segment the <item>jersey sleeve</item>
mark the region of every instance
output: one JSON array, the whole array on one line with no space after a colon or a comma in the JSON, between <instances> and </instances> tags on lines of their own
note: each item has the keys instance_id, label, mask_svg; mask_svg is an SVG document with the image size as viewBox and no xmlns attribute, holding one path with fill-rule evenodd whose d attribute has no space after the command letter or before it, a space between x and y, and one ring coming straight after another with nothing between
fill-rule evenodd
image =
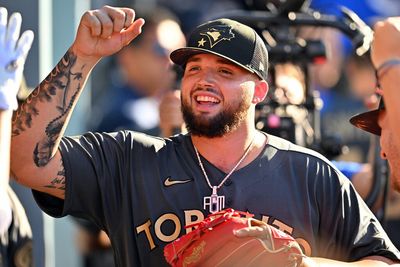
<instances>
[{"instance_id":1,"label":"jersey sleeve","mask_svg":"<svg viewBox=\"0 0 400 267\"><path fill-rule=\"evenodd\" d=\"M322 175L317 179L316 192L318 200L318 207L320 214L320 226L319 233L320 235L319 254L331 258L340 260L344 259L352 261L356 261L368 256L377 255L396 260L400 260L400 253L392 243L386 234L381 225L347 178L335 168L328 164Z\"/></svg>"},{"instance_id":2,"label":"jersey sleeve","mask_svg":"<svg viewBox=\"0 0 400 267\"><path fill-rule=\"evenodd\" d=\"M61 200L43 193L34 192L35 198L41 208L47 213L52 216L57 217L68 215L72 215L90 220L94 222L102 229L106 228L106 219L115 218L116 221L119 218L118 213L121 209L124 188L129 181L127 181L132 175L133 162L141 157L141 152L144 149L152 149L153 144L146 141L146 135L138 133L126 131L122 131L114 133L88 133L84 135L76 137L63 137L60 147L65 172L66 184L65 201Z\"/></svg>"}]
</instances>

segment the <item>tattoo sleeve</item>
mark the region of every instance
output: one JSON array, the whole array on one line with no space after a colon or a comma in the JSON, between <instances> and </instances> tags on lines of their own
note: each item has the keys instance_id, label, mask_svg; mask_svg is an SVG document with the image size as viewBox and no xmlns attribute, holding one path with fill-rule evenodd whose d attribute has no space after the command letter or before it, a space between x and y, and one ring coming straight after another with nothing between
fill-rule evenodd
<instances>
[{"instance_id":1,"label":"tattoo sleeve","mask_svg":"<svg viewBox=\"0 0 400 267\"><path fill-rule=\"evenodd\" d=\"M50 102L57 108L54 117L50 119L45 128L44 133L41 138L36 144L32 154L35 165L39 167L45 166L53 156L56 150L63 131L66 127L66 123L70 116L74 105L82 88L83 79L82 78L82 72L84 65L78 71L74 72L78 68L76 65L77 57L70 49L64 56L53 70L39 86L37 87L20 107L14 117L13 123L14 125L12 135L17 136L32 126L35 122L34 117L40 115L40 112L46 112L46 110L39 110L38 105L43 102ZM64 188L64 178L63 171L60 171L58 175L49 186L53 186L59 188Z\"/></svg>"},{"instance_id":2,"label":"tattoo sleeve","mask_svg":"<svg viewBox=\"0 0 400 267\"><path fill-rule=\"evenodd\" d=\"M57 176L51 179L51 180L50 184L44 186L44 187L54 189L58 189L63 191L63 196L65 193L65 172L64 167L62 161L60 163L60 169L57 173Z\"/></svg>"}]
</instances>

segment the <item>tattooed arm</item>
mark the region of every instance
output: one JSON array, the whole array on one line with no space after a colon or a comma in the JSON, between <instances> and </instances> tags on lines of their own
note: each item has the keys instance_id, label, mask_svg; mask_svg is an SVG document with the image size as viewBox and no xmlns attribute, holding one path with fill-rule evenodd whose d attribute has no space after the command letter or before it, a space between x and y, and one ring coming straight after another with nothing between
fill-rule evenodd
<instances>
[{"instance_id":1,"label":"tattooed arm","mask_svg":"<svg viewBox=\"0 0 400 267\"><path fill-rule=\"evenodd\" d=\"M117 8L106 6L100 9L88 11L83 15L79 25L75 41L57 65L44 81L39 85L19 108L13 120L11 164L11 170L15 179L20 183L33 189L51 194L60 198L64 198L65 184L65 179L63 163L58 148L60 140L67 126L69 119L92 69L101 58L112 54L118 51L132 40L141 32L141 28L144 23L142 19L134 20L134 10L127 8Z\"/></svg>"}]
</instances>

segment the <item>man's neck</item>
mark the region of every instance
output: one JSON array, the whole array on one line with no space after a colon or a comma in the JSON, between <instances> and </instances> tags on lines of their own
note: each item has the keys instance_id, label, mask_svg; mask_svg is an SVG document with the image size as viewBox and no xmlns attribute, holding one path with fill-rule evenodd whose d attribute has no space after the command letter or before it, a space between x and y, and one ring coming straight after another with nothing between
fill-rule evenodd
<instances>
[{"instance_id":1,"label":"man's neck","mask_svg":"<svg viewBox=\"0 0 400 267\"><path fill-rule=\"evenodd\" d=\"M254 128L243 131L236 131L225 135L221 137L209 138L208 137L192 136L192 142L201 155L214 165L224 172L229 172L236 164L243 155L248 147L251 145L249 153L245 160L239 165L238 169L245 166L257 157L263 148L266 142L266 136Z\"/></svg>"}]
</instances>

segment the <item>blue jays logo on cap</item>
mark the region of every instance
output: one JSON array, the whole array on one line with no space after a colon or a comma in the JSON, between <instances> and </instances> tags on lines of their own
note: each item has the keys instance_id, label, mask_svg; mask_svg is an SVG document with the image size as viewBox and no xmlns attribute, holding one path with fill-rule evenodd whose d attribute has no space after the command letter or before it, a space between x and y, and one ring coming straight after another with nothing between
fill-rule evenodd
<instances>
[{"instance_id":1,"label":"blue jays logo on cap","mask_svg":"<svg viewBox=\"0 0 400 267\"><path fill-rule=\"evenodd\" d=\"M223 25L216 25L211 28L207 29L207 31L198 33L202 36L206 36L208 38L211 49L212 48L217 44L222 41L225 40L229 41L235 37L235 35L232 31L232 27L231 26ZM202 39L198 41L198 47L204 46L204 45L206 41L203 37Z\"/></svg>"},{"instance_id":2,"label":"blue jays logo on cap","mask_svg":"<svg viewBox=\"0 0 400 267\"><path fill-rule=\"evenodd\" d=\"M224 18L206 22L200 25L190 34L187 46L173 51L170 56L172 61L180 66L185 67L188 59L196 54L209 53L223 58L255 74L265 81L268 77L268 52L262 39L254 29L240 22Z\"/></svg>"}]
</instances>

